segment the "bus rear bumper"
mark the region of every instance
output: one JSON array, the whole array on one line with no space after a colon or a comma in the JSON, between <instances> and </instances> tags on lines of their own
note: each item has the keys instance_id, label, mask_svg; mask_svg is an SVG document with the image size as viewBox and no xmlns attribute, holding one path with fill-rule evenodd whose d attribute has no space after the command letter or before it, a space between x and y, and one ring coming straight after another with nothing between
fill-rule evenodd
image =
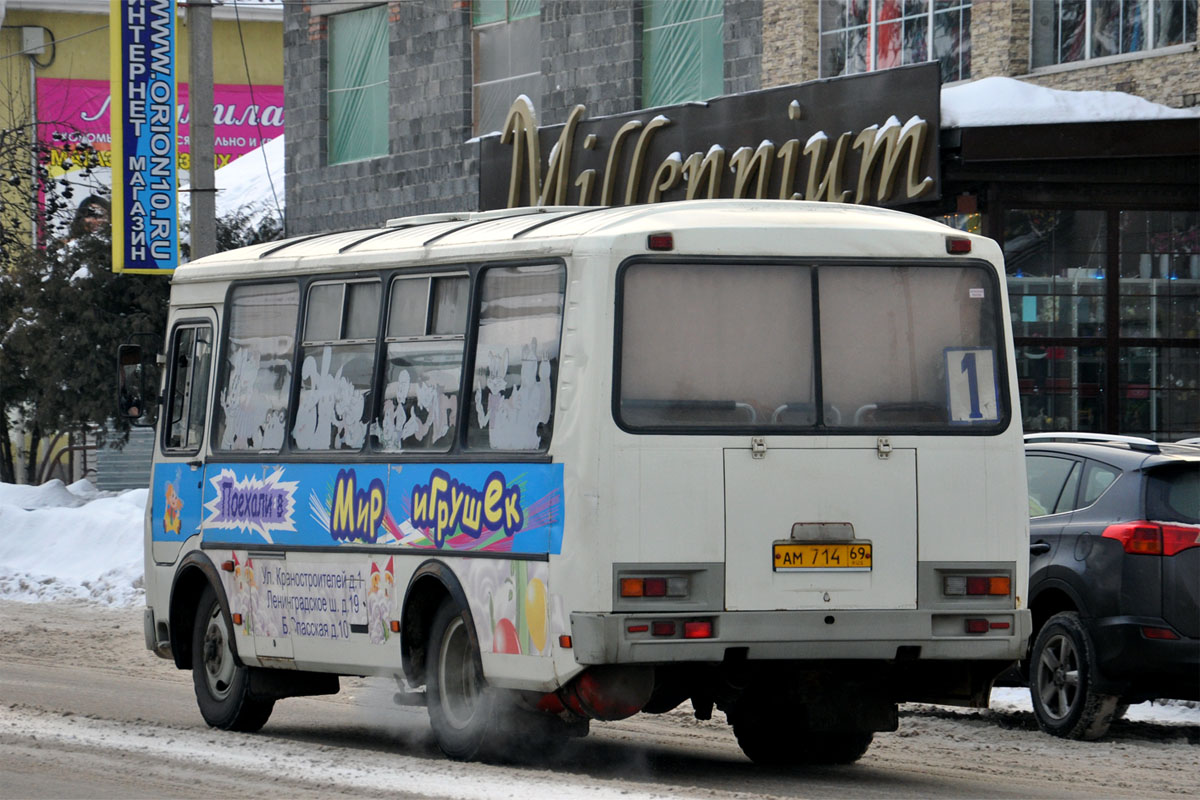
<instances>
[{"instance_id":1,"label":"bus rear bumper","mask_svg":"<svg viewBox=\"0 0 1200 800\"><path fill-rule=\"evenodd\" d=\"M923 610L753 611L688 614L572 613L571 618L572 646L576 662L582 665L615 664L656 664L690 662L722 662L729 658L753 660L973 660L1016 661L1025 655L1032 621L1028 609L998 611L993 608L979 611L957 609L953 612ZM693 634L709 630L712 634L701 638L684 638L690 628ZM686 626L687 622L712 623L708 626Z\"/></svg>"}]
</instances>

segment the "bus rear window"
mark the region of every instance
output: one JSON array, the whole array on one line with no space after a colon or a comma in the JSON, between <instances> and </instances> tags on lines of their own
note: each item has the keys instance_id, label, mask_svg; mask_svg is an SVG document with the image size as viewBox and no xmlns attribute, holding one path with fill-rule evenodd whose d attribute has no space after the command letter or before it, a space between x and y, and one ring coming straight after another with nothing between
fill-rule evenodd
<instances>
[{"instance_id":1,"label":"bus rear window","mask_svg":"<svg viewBox=\"0 0 1200 800\"><path fill-rule=\"evenodd\" d=\"M1007 417L997 381L1002 362L997 336L997 298L987 271L975 266L906 266L636 263L622 275L618 412L624 427L643 430L757 428L781 429L994 427Z\"/></svg>"}]
</instances>

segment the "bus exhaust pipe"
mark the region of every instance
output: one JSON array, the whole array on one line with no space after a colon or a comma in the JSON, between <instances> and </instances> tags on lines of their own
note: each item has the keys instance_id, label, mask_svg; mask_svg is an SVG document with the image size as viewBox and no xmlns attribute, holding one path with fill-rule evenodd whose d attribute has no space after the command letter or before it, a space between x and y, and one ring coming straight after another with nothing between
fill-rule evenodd
<instances>
[{"instance_id":1,"label":"bus exhaust pipe","mask_svg":"<svg viewBox=\"0 0 1200 800\"><path fill-rule=\"evenodd\" d=\"M654 668L649 666L606 665L590 667L557 692L545 698L556 697L567 710L582 718L609 721L624 719L640 712L648 702L654 689Z\"/></svg>"}]
</instances>

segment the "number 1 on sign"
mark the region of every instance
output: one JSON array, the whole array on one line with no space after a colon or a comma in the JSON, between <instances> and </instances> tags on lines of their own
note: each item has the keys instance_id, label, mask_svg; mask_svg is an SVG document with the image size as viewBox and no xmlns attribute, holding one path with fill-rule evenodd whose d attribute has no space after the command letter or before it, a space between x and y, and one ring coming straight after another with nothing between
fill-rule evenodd
<instances>
[{"instance_id":1,"label":"number 1 on sign","mask_svg":"<svg viewBox=\"0 0 1200 800\"><path fill-rule=\"evenodd\" d=\"M999 407L996 382L994 351L988 348L946 348L945 358L947 393L947 403L950 419L954 423L967 424L996 421L999 417Z\"/></svg>"},{"instance_id":2,"label":"number 1 on sign","mask_svg":"<svg viewBox=\"0 0 1200 800\"><path fill-rule=\"evenodd\" d=\"M969 418L973 420L981 419L982 415L979 405L978 378L976 366L976 352L970 351L963 354L961 365L961 371L966 373L969 387L969 395L970 409Z\"/></svg>"}]
</instances>

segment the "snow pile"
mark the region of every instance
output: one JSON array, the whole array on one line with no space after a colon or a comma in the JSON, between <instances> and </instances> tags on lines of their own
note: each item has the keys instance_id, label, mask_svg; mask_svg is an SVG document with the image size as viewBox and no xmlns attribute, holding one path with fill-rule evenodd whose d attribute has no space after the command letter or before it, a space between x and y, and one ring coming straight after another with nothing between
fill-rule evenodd
<instances>
[{"instance_id":1,"label":"snow pile","mask_svg":"<svg viewBox=\"0 0 1200 800\"><path fill-rule=\"evenodd\" d=\"M1192 701L1160 700L1131 705L1122 718L1134 722L1178 723L1193 725L1200 723L1200 703ZM1017 712L1033 712L1029 689L1010 687L997 687L992 690L989 701L989 708L993 711L1006 713Z\"/></svg>"},{"instance_id":2,"label":"snow pile","mask_svg":"<svg viewBox=\"0 0 1200 800\"><path fill-rule=\"evenodd\" d=\"M139 488L118 494L99 491L86 479L67 486L55 480L36 487L0 483L0 598L29 602L81 599L112 606L131 606L143 598L143 520L148 490Z\"/></svg>"},{"instance_id":3,"label":"snow pile","mask_svg":"<svg viewBox=\"0 0 1200 800\"><path fill-rule=\"evenodd\" d=\"M1113 91L1072 91L1051 89L1006 77L991 77L941 89L941 127L954 128L1011 125L1116 121L1178 118L1200 118L1200 108L1178 109L1154 103L1134 95Z\"/></svg>"},{"instance_id":4,"label":"snow pile","mask_svg":"<svg viewBox=\"0 0 1200 800\"><path fill-rule=\"evenodd\" d=\"M264 217L271 216L281 219L284 212L285 198L284 158L285 136L278 136L260 147L246 153L214 172L214 182L216 193L216 217L226 217L239 213L246 214L255 225ZM178 175L180 190L177 196L180 220L190 220L190 192L184 191L189 185L190 174L181 170Z\"/></svg>"}]
</instances>

